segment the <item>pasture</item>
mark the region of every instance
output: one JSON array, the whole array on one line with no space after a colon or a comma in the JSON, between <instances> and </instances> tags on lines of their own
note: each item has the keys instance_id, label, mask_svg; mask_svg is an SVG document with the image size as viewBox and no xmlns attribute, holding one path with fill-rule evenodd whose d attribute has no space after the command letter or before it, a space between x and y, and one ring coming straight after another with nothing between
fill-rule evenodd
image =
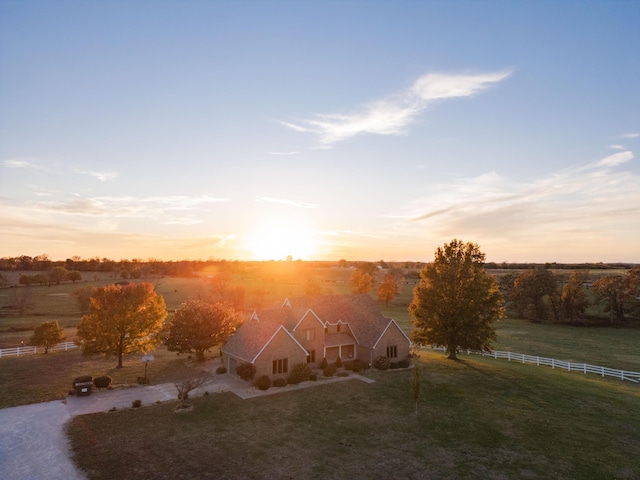
<instances>
[{"instance_id":1,"label":"pasture","mask_svg":"<svg viewBox=\"0 0 640 480\"><path fill-rule=\"evenodd\" d=\"M640 393L638 385L476 357L464 358L464 362L451 362L438 353L424 352L423 392L416 417L409 387L410 371L371 372L376 383L367 384L354 380L242 401L230 393L209 395L192 400L193 412L174 413L174 402L126 410L75 417L67 427L76 462L92 479L159 478L223 478L232 479L261 478L358 479L403 478L462 479L637 478L640 471Z\"/></svg>"}]
</instances>

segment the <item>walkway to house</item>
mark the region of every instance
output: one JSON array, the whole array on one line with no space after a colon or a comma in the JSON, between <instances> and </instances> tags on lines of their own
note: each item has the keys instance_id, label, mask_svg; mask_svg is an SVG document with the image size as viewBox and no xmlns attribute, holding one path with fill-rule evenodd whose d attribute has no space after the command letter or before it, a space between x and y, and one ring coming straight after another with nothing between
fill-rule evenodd
<instances>
[{"instance_id":1,"label":"walkway to house","mask_svg":"<svg viewBox=\"0 0 640 480\"><path fill-rule=\"evenodd\" d=\"M83 480L87 477L77 469L71 460L69 443L64 431L64 426L73 416L108 411L115 407L116 409L131 408L133 400L141 400L142 406L177 399L177 391L173 383L139 386L94 392L89 396L79 397L71 396L66 399L2 409L0 409L0 479L25 480L44 478L59 478L69 480ZM280 393L336 382L357 379L369 383L375 382L371 378L352 373L347 377L336 377L279 388L273 387L265 391L261 391L232 375L214 375L213 380L202 387L190 393L190 397L202 395L206 392L211 393L230 391L243 399Z\"/></svg>"}]
</instances>

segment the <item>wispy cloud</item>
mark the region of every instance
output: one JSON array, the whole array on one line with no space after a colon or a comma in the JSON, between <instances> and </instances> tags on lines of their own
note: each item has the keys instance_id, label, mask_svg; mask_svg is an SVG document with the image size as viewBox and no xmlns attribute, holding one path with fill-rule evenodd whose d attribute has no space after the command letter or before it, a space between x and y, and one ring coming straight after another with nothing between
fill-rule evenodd
<instances>
[{"instance_id":1,"label":"wispy cloud","mask_svg":"<svg viewBox=\"0 0 640 480\"><path fill-rule=\"evenodd\" d=\"M116 179L118 175L116 172L106 171L96 171L79 169L75 169L76 172L80 174L90 176L104 182Z\"/></svg>"},{"instance_id":2,"label":"wispy cloud","mask_svg":"<svg viewBox=\"0 0 640 480\"><path fill-rule=\"evenodd\" d=\"M610 149L619 150L623 150L627 149L622 145L618 144L614 144L609 146Z\"/></svg>"},{"instance_id":3,"label":"wispy cloud","mask_svg":"<svg viewBox=\"0 0 640 480\"><path fill-rule=\"evenodd\" d=\"M3 160L2 164L7 167L12 168L34 168L37 167L33 164L27 161L11 159Z\"/></svg>"},{"instance_id":4,"label":"wispy cloud","mask_svg":"<svg viewBox=\"0 0 640 480\"><path fill-rule=\"evenodd\" d=\"M143 197L121 196L84 197L78 194L74 194L68 199L32 202L27 206L37 210L47 210L70 215L98 216L112 218L137 218L160 219L167 223L191 224L202 223L198 220L192 220L185 213L198 211L210 204L229 201L225 199L206 195L198 196L161 196ZM173 213L179 213L181 217L173 217Z\"/></svg>"},{"instance_id":5,"label":"wispy cloud","mask_svg":"<svg viewBox=\"0 0 640 480\"><path fill-rule=\"evenodd\" d=\"M285 126L299 132L313 133L318 135L322 144L328 146L340 141L362 134L393 135L405 134L408 126L414 122L419 115L435 101L455 98L470 97L507 78L512 71L502 71L490 73L471 75L457 74L427 74L421 77L410 87L385 99L371 102L363 106L359 111L351 113L319 114L312 119L296 123L288 122L280 122Z\"/></svg>"},{"instance_id":6,"label":"wispy cloud","mask_svg":"<svg viewBox=\"0 0 640 480\"><path fill-rule=\"evenodd\" d=\"M588 232L592 235L609 235L609 229L619 224L637 224L640 220L640 191L637 187L640 179L632 170L620 168L634 159L633 153L627 151L614 154L595 162L566 169L529 183L518 183L492 172L478 177L458 179L450 183L432 186L430 195L413 201L399 214L393 216L401 219L406 228L432 231L447 235L491 236L493 243L504 237L513 240L521 236L530 244L549 240L554 234L557 241L570 232ZM576 237L572 236L570 241L575 242Z\"/></svg>"},{"instance_id":7,"label":"wispy cloud","mask_svg":"<svg viewBox=\"0 0 640 480\"><path fill-rule=\"evenodd\" d=\"M633 133L628 133L624 134L621 136L622 138L631 139L639 138L640 137L640 133L639 133L631 132Z\"/></svg>"},{"instance_id":8,"label":"wispy cloud","mask_svg":"<svg viewBox=\"0 0 640 480\"><path fill-rule=\"evenodd\" d=\"M287 156L296 155L300 152L296 151L272 151L268 152L269 155L280 156Z\"/></svg>"},{"instance_id":9,"label":"wispy cloud","mask_svg":"<svg viewBox=\"0 0 640 480\"><path fill-rule=\"evenodd\" d=\"M262 202L277 203L295 207L309 209L313 208L317 208L318 205L314 204L293 201L293 200L279 198L269 197L260 197L256 199L256 202Z\"/></svg>"}]
</instances>

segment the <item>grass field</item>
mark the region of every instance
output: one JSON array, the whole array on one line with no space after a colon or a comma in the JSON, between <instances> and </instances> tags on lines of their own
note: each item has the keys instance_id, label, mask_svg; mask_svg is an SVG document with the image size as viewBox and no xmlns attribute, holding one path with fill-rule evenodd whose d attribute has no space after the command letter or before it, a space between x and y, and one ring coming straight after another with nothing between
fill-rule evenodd
<instances>
[{"instance_id":1,"label":"grass field","mask_svg":"<svg viewBox=\"0 0 640 480\"><path fill-rule=\"evenodd\" d=\"M102 375L111 375L114 385L136 384L138 376L144 376L144 365L141 359L143 354L132 354L124 358L122 370L115 368L118 360L114 357L107 359L102 356L83 357L79 350L65 352L4 358L0 359L0 408L66 398L74 378L83 375L91 375L95 377ZM184 370L185 356L178 356L162 347L154 351L155 360L148 365L148 377L151 383L163 383L180 379Z\"/></svg>"},{"instance_id":2,"label":"grass field","mask_svg":"<svg viewBox=\"0 0 640 480\"><path fill-rule=\"evenodd\" d=\"M411 478L416 479L516 479L584 479L599 478L636 479L640 473L640 392L637 385L506 362L471 357L463 362L453 362L436 353L424 353L423 397L416 418L409 388L409 371L373 372L374 385L354 380L242 401L229 392L193 399L194 411L176 414L171 403L73 418L68 430L77 464L93 479L217 478L236 479L349 479Z\"/></svg>"}]
</instances>

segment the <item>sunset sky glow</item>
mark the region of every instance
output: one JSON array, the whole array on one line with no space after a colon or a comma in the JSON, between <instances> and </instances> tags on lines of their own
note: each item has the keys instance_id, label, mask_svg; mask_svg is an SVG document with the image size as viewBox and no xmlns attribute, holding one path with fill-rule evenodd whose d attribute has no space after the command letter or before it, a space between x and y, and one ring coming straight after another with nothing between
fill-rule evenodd
<instances>
[{"instance_id":1,"label":"sunset sky glow","mask_svg":"<svg viewBox=\"0 0 640 480\"><path fill-rule=\"evenodd\" d=\"M640 2L363 2L56 1L0 1L0 256L48 254L51 259L82 257L185 259L284 259L287 255L308 260L431 260L436 247L455 238L478 243L490 262L640 262Z\"/></svg>"}]
</instances>

